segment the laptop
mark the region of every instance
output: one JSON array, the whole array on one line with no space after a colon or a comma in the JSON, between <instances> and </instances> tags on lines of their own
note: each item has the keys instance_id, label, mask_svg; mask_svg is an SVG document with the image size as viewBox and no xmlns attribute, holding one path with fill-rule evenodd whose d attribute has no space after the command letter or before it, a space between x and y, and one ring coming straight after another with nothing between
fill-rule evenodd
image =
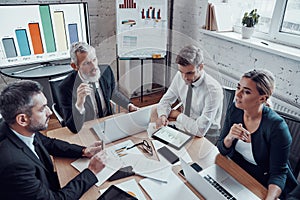
<instances>
[{"instance_id":1,"label":"laptop","mask_svg":"<svg viewBox=\"0 0 300 200\"><path fill-rule=\"evenodd\" d=\"M244 186L237 181L219 166L215 164L205 169L198 173L180 157L181 166L185 175L186 180L206 199L225 199L229 200L244 199L255 200L259 198Z\"/></svg>"},{"instance_id":2,"label":"laptop","mask_svg":"<svg viewBox=\"0 0 300 200\"><path fill-rule=\"evenodd\" d=\"M126 114L113 117L106 120L93 126L92 129L102 141L106 144L128 136L133 135L146 130L150 121L151 110L151 106L147 106L149 107L142 108L134 112L131 112Z\"/></svg>"}]
</instances>

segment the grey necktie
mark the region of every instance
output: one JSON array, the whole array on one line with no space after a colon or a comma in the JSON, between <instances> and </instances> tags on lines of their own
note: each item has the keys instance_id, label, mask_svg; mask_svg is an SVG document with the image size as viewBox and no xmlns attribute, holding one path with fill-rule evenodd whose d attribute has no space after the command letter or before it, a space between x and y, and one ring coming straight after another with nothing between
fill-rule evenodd
<instances>
[{"instance_id":1,"label":"grey necktie","mask_svg":"<svg viewBox=\"0 0 300 200\"><path fill-rule=\"evenodd\" d=\"M188 116L190 116L191 103L192 97L192 90L193 86L192 84L188 86L188 89L186 99L186 104L184 110L184 114Z\"/></svg>"}]
</instances>

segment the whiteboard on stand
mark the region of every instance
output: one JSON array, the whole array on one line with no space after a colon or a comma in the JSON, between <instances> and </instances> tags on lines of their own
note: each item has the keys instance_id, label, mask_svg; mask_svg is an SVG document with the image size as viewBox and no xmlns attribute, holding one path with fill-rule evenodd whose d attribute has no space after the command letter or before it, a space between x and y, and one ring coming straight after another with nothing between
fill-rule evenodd
<instances>
[{"instance_id":1,"label":"whiteboard on stand","mask_svg":"<svg viewBox=\"0 0 300 200\"><path fill-rule=\"evenodd\" d=\"M117 54L119 57L132 58L150 58L154 55L159 55L163 58L166 54L167 49L168 33L168 5L167 0L151 0L147 1L143 0L116 0L116 7L117 23L116 27L117 41Z\"/></svg>"}]
</instances>

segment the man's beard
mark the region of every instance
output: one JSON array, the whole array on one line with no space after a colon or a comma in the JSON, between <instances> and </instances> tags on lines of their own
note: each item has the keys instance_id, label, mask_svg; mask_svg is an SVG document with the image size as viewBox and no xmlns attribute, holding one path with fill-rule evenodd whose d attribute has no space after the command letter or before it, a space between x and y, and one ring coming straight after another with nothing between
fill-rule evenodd
<instances>
[{"instance_id":1,"label":"man's beard","mask_svg":"<svg viewBox=\"0 0 300 200\"><path fill-rule=\"evenodd\" d=\"M101 71L97 70L97 74L94 76L89 76L85 74L82 73L82 77L85 81L90 82L97 82L99 80L100 76L100 72Z\"/></svg>"},{"instance_id":2,"label":"man's beard","mask_svg":"<svg viewBox=\"0 0 300 200\"><path fill-rule=\"evenodd\" d=\"M30 132L34 132L33 133L40 131L46 130L48 127L48 122L50 118L50 116L45 123L46 124L36 123L38 124L32 123L30 124L28 128Z\"/></svg>"}]
</instances>

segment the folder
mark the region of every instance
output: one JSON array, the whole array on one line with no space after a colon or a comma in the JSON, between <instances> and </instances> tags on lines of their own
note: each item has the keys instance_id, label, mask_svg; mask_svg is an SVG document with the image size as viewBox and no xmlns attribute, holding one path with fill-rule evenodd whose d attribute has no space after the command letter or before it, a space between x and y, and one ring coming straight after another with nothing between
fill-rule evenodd
<instances>
[{"instance_id":1,"label":"folder","mask_svg":"<svg viewBox=\"0 0 300 200\"><path fill-rule=\"evenodd\" d=\"M211 4L213 3L208 3L206 17L206 22L205 29L208 30L220 32L231 31L233 30L232 16L230 7L228 3L217 3Z\"/></svg>"}]
</instances>

